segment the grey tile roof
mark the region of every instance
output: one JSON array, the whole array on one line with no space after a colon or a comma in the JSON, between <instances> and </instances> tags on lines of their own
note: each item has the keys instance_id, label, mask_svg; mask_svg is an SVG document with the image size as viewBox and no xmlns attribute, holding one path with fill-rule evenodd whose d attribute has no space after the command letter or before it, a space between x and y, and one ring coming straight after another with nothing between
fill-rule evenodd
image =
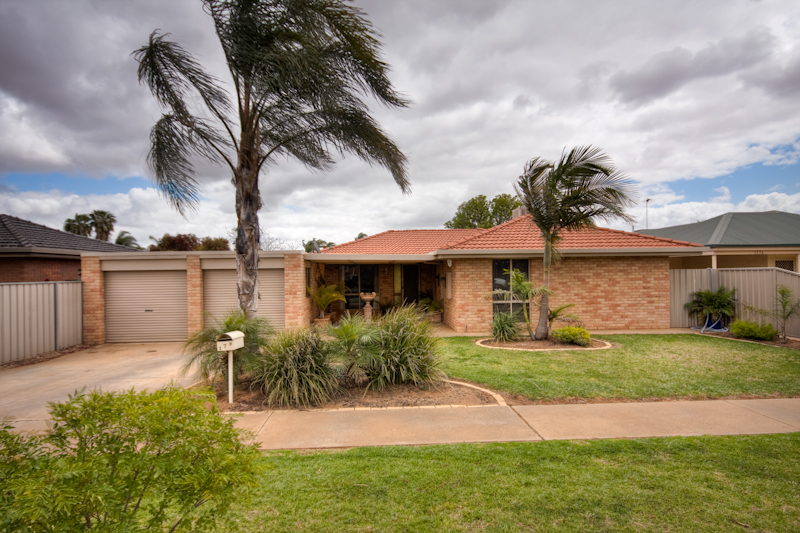
<instances>
[{"instance_id":1,"label":"grey tile roof","mask_svg":"<svg viewBox=\"0 0 800 533\"><path fill-rule=\"evenodd\" d=\"M800 215L778 211L766 212L733 212L696 223L649 230L639 230L638 233L655 236L701 243L711 247L760 246L800 246Z\"/></svg>"},{"instance_id":2,"label":"grey tile roof","mask_svg":"<svg viewBox=\"0 0 800 533\"><path fill-rule=\"evenodd\" d=\"M135 249L89 238L54 229L9 215L0 214L0 249L5 248L44 248L99 252L127 252L136 251Z\"/></svg>"}]
</instances>

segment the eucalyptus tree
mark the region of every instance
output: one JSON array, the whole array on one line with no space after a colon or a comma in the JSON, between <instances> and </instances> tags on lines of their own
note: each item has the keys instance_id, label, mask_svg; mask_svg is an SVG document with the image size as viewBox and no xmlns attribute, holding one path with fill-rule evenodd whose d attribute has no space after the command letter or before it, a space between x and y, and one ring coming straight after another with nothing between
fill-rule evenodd
<instances>
[{"instance_id":1,"label":"eucalyptus tree","mask_svg":"<svg viewBox=\"0 0 800 533\"><path fill-rule=\"evenodd\" d=\"M64 231L78 235L87 237L91 236L92 228L91 220L89 215L76 213L74 218L69 218L65 220L63 227Z\"/></svg>"},{"instance_id":2,"label":"eucalyptus tree","mask_svg":"<svg viewBox=\"0 0 800 533\"><path fill-rule=\"evenodd\" d=\"M115 216L107 211L99 210L95 210L87 216L91 221L91 225L95 232L95 238L102 241L109 241L110 233L113 231L116 220Z\"/></svg>"},{"instance_id":3,"label":"eucalyptus tree","mask_svg":"<svg viewBox=\"0 0 800 533\"><path fill-rule=\"evenodd\" d=\"M237 229L235 243L240 307L250 316L256 315L259 236L258 211L262 205L259 183L260 174L282 157L291 157L313 170L329 170L334 164L333 154L351 153L365 161L387 168L403 192L410 192L405 156L371 116L366 100L369 96L387 107L404 108L408 102L395 91L388 78L388 66L381 60L378 36L360 10L340 0L203 0L204 10L212 17L227 65L231 92L180 46L155 30L150 36L148 44L135 51L140 83L145 83L166 111L153 127L148 162L160 190L181 214L197 206L199 190L192 159L198 155L228 168L236 194Z\"/></svg>"},{"instance_id":4,"label":"eucalyptus tree","mask_svg":"<svg viewBox=\"0 0 800 533\"><path fill-rule=\"evenodd\" d=\"M543 287L549 290L551 264L559 259L558 246L563 232L595 227L598 220L607 221L617 218L627 222L633 221L632 217L625 212L625 208L634 205L635 189L631 181L612 166L610 158L599 149L589 146L581 146L562 152L559 162L552 162L537 158L530 160L515 185L515 190L520 200L531 216L531 221L540 231L544 242L543 259ZM538 322L535 333L535 340L545 339L548 335L549 293L544 291L541 296Z\"/></svg>"}]
</instances>

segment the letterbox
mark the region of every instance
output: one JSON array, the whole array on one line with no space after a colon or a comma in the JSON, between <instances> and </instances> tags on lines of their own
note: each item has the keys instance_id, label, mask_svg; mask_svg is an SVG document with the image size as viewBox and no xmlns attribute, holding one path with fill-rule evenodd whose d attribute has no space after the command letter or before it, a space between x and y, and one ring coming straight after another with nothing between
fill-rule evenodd
<instances>
[{"instance_id":1,"label":"letterbox","mask_svg":"<svg viewBox=\"0 0 800 533\"><path fill-rule=\"evenodd\" d=\"M243 332L237 330L225 333L218 336L216 338L217 351L224 351L224 352L236 350L244 347L244 338L245 336Z\"/></svg>"}]
</instances>

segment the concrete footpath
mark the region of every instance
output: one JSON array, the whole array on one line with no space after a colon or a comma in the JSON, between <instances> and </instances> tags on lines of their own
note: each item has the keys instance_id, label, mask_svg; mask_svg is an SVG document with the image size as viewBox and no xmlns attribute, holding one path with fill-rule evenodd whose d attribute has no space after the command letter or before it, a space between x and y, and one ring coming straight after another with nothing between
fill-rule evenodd
<instances>
[{"instance_id":1,"label":"concrete footpath","mask_svg":"<svg viewBox=\"0 0 800 533\"><path fill-rule=\"evenodd\" d=\"M800 398L787 399L731 400L525 406L450 406L339 410L279 411L250 412L239 415L236 426L252 431L261 449L306 449L398 445L416 445L584 439L628 438L679 436L787 433L800 431Z\"/></svg>"}]
</instances>

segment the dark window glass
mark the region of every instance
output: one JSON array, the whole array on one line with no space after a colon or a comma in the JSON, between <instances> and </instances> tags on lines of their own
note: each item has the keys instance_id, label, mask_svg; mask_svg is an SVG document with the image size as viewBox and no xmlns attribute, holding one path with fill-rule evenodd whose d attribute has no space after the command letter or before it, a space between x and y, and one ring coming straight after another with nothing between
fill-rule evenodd
<instances>
[{"instance_id":1,"label":"dark window glass","mask_svg":"<svg viewBox=\"0 0 800 533\"><path fill-rule=\"evenodd\" d=\"M359 265L345 265L343 269L345 289L345 293L359 293Z\"/></svg>"}]
</instances>

